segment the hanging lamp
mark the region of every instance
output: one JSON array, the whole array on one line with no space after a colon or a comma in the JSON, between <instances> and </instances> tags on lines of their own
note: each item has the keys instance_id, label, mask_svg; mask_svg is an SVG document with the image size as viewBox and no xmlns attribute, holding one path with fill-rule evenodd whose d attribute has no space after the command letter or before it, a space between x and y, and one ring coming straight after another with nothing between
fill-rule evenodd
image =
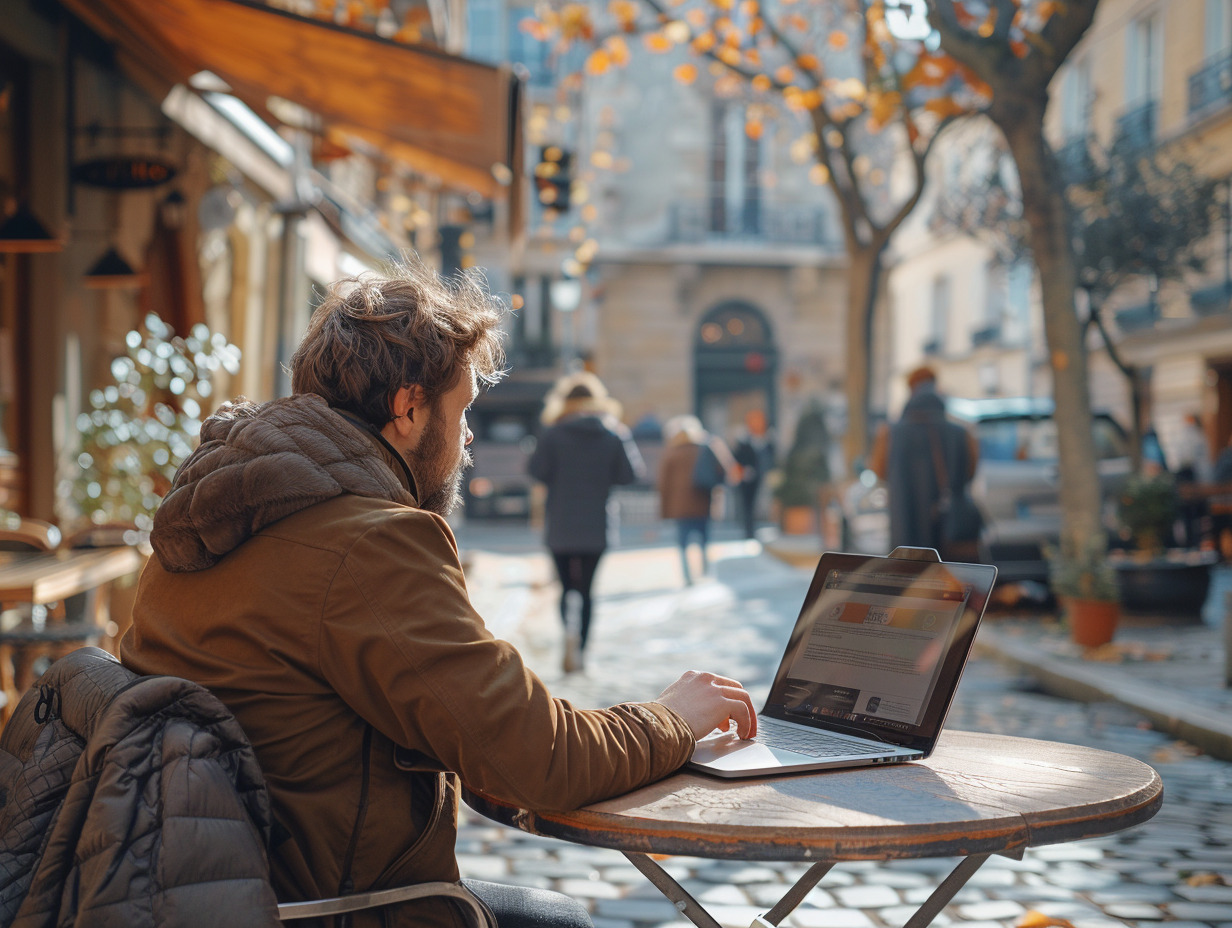
<instances>
[{"instance_id":1,"label":"hanging lamp","mask_svg":"<svg viewBox=\"0 0 1232 928\"><path fill-rule=\"evenodd\" d=\"M0 253L47 253L60 251L64 244L49 232L24 202L18 204L17 209L0 223Z\"/></svg>"},{"instance_id":2,"label":"hanging lamp","mask_svg":"<svg viewBox=\"0 0 1232 928\"><path fill-rule=\"evenodd\" d=\"M144 285L144 275L134 269L119 253L114 247L110 247L94 264L87 272L83 280L83 286L92 289L115 289L138 288Z\"/></svg>"}]
</instances>

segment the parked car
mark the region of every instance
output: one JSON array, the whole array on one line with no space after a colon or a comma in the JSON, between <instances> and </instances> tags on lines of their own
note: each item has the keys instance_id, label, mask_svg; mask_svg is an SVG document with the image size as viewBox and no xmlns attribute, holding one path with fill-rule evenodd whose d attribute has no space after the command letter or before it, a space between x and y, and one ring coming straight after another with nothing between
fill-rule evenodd
<instances>
[{"instance_id":1,"label":"parked car","mask_svg":"<svg viewBox=\"0 0 1232 928\"><path fill-rule=\"evenodd\" d=\"M1047 568L1042 549L1057 542L1061 523L1056 426L1051 398L1023 398L947 399L948 414L974 431L980 448L980 461L971 490L986 522L980 544L982 559L999 567L999 581L1033 580L1047 583ZM889 547L888 495L884 486L868 471L842 494L845 543L856 550L884 554ZM1110 521L1116 494L1129 474L1128 439L1124 429L1108 413L1095 412L1093 432L1104 504Z\"/></svg>"}]
</instances>

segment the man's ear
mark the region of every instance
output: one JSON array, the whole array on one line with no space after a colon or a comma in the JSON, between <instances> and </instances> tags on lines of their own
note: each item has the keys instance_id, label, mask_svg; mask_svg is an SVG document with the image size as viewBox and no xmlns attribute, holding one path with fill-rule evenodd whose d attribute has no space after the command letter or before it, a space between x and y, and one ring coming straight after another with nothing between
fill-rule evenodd
<instances>
[{"instance_id":1,"label":"man's ear","mask_svg":"<svg viewBox=\"0 0 1232 928\"><path fill-rule=\"evenodd\" d=\"M382 432L392 431L396 435L403 439L409 438L421 428L427 417L425 406L425 395L421 386L417 384L400 387L391 398L391 420L382 428Z\"/></svg>"}]
</instances>

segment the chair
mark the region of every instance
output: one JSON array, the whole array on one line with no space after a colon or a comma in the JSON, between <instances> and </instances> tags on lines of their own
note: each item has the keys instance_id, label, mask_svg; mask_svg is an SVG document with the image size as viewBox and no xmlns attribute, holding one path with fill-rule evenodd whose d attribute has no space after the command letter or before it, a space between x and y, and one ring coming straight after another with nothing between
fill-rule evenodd
<instances>
[{"instance_id":1,"label":"chair","mask_svg":"<svg viewBox=\"0 0 1232 928\"><path fill-rule=\"evenodd\" d=\"M131 613L123 610L126 614L117 615L113 607L114 581L109 581L82 593L66 598L64 605L66 622L87 622L100 629L99 647L118 657L119 641L131 623ZM148 546L148 534L130 523L104 523L88 526L69 535L61 543L60 548L74 550L108 548L127 546L140 548Z\"/></svg>"},{"instance_id":2,"label":"chair","mask_svg":"<svg viewBox=\"0 0 1232 928\"><path fill-rule=\"evenodd\" d=\"M7 720L18 698L27 691L40 672L39 660L49 662L73 649L98 642L102 632L94 614L85 611L87 593L61 603L41 604L0 604L0 676L0 688L4 692L3 719ZM55 525L38 519L23 518L0 525L0 551L41 554L53 552L61 545L61 532Z\"/></svg>"},{"instance_id":3,"label":"chair","mask_svg":"<svg viewBox=\"0 0 1232 928\"><path fill-rule=\"evenodd\" d=\"M241 870L252 877L265 870L262 847L273 824L265 788L247 739L225 707L202 687L174 677L140 677L99 648L82 648L53 663L35 689L25 694L0 737L0 788L9 799L4 812L8 826L0 835L0 923L8 924L19 910L29 908L42 920L72 920L83 900L98 900L92 881L99 879L111 855L139 896L138 906L159 911L159 894L203 884L212 893L227 891L211 869L198 877L180 863L170 869L178 883L148 882L141 868L155 865L156 850L174 839L180 852L184 834L198 835L188 854L216 861L220 852L242 861ZM435 882L276 905L269 884L242 876L246 916L232 919L247 926L332 916L438 896L456 901L472 928L498 928L487 907L458 883ZM166 810L172 830L164 834L159 818L143 812L145 827L136 839L146 853L131 854L121 839L113 851L106 836L127 835L131 801ZM177 925L217 924L217 913L167 905ZM189 796L145 792L185 779L188 762L197 773ZM99 830L84 847L76 844L87 815ZM113 785L131 772L136 781L131 800ZM185 819L204 815L210 828L185 830ZM259 838L256 844L237 838L233 827L242 820L244 833ZM121 913L123 900L105 892L106 905ZM96 811L95 790L109 783ZM73 883L74 892L61 892L60 879ZM219 756L229 759L223 766L209 766ZM93 764L78 763L88 751Z\"/></svg>"},{"instance_id":4,"label":"chair","mask_svg":"<svg viewBox=\"0 0 1232 928\"><path fill-rule=\"evenodd\" d=\"M313 917L326 917L436 896L447 897L462 905L471 923L477 928L497 928L487 908L472 894L459 884L439 881L418 884L390 889L303 902L281 903L277 906L279 921L288 921Z\"/></svg>"}]
</instances>

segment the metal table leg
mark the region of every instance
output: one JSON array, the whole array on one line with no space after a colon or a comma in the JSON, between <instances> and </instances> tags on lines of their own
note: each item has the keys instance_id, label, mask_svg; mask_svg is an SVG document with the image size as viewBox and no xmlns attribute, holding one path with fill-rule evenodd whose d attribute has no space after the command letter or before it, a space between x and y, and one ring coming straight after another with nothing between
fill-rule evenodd
<instances>
[{"instance_id":1,"label":"metal table leg","mask_svg":"<svg viewBox=\"0 0 1232 928\"><path fill-rule=\"evenodd\" d=\"M639 852L622 852L630 861L683 915L700 928L723 928L693 897L650 856ZM765 916L758 918L759 922L775 926L794 909L834 865L833 863L817 863L812 866L788 891L779 902Z\"/></svg>"},{"instance_id":2,"label":"metal table leg","mask_svg":"<svg viewBox=\"0 0 1232 928\"><path fill-rule=\"evenodd\" d=\"M638 852L623 852L625 857L687 918L699 928L723 928L694 898L649 855ZM963 858L906 923L904 928L927 928L979 868L993 854L979 854ZM834 865L833 863L815 863L765 915L757 918L750 928L776 928L801 902Z\"/></svg>"}]
</instances>

